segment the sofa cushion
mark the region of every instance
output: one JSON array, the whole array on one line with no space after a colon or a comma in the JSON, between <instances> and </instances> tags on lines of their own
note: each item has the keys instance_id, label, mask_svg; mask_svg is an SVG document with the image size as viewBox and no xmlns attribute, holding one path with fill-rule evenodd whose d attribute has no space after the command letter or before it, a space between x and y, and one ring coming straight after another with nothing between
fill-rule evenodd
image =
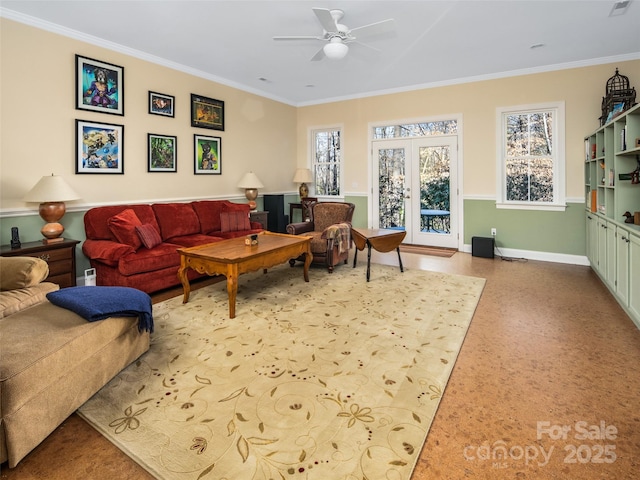
<instances>
[{"instance_id":1,"label":"sofa cushion","mask_svg":"<svg viewBox=\"0 0 640 480\"><path fill-rule=\"evenodd\" d=\"M133 209L125 209L125 210L109 218L107 222L111 231L118 241L120 243L131 246L136 250L141 247L142 243L138 234L137 235L136 227L142 225L142 223L136 214Z\"/></svg>"},{"instance_id":2,"label":"sofa cushion","mask_svg":"<svg viewBox=\"0 0 640 480\"><path fill-rule=\"evenodd\" d=\"M225 201L222 208L222 211L225 212L241 211L246 212L247 216L248 216L251 209L251 208L248 204L244 204L236 203L228 201Z\"/></svg>"},{"instance_id":3,"label":"sofa cushion","mask_svg":"<svg viewBox=\"0 0 640 480\"><path fill-rule=\"evenodd\" d=\"M165 204L156 204L152 205L159 226L162 239L166 240L174 237L200 233L200 224L195 211L189 203L167 203Z\"/></svg>"},{"instance_id":4,"label":"sofa cushion","mask_svg":"<svg viewBox=\"0 0 640 480\"><path fill-rule=\"evenodd\" d=\"M180 257L177 251L180 246L168 243L163 243L151 249L140 249L133 253L123 256L118 263L118 271L123 275L128 276L148 272L152 272L169 267L176 267L180 265Z\"/></svg>"},{"instance_id":5,"label":"sofa cushion","mask_svg":"<svg viewBox=\"0 0 640 480\"><path fill-rule=\"evenodd\" d=\"M5 291L0 292L0 318L6 317L39 303L46 301L46 294L60 289L58 285L50 282L43 282L33 286Z\"/></svg>"},{"instance_id":6,"label":"sofa cushion","mask_svg":"<svg viewBox=\"0 0 640 480\"><path fill-rule=\"evenodd\" d=\"M109 218L122 212L127 209L132 209L140 220L142 224L152 224L159 230L155 215L150 205L146 204L133 204L129 205L104 206L92 208L87 211L84 216L84 222L86 238L96 240L109 240L116 241L117 239L113 234L107 222Z\"/></svg>"},{"instance_id":7,"label":"sofa cushion","mask_svg":"<svg viewBox=\"0 0 640 480\"><path fill-rule=\"evenodd\" d=\"M199 234L192 234L184 236L174 237L168 240L171 243L178 245L182 247L191 247L196 246L203 245L216 242L222 240L221 237Z\"/></svg>"},{"instance_id":8,"label":"sofa cushion","mask_svg":"<svg viewBox=\"0 0 640 480\"><path fill-rule=\"evenodd\" d=\"M127 245L108 240L98 240L86 239L82 245L82 251L91 261L95 261L115 267L118 263L121 257L136 251L129 245Z\"/></svg>"},{"instance_id":9,"label":"sofa cushion","mask_svg":"<svg viewBox=\"0 0 640 480\"><path fill-rule=\"evenodd\" d=\"M158 232L151 224L147 224L135 227L137 232L143 245L148 249L152 248L163 242Z\"/></svg>"},{"instance_id":10,"label":"sofa cushion","mask_svg":"<svg viewBox=\"0 0 640 480\"><path fill-rule=\"evenodd\" d=\"M13 257L0 257L0 290L4 291L24 288L36 285L46 279L49 273L49 267L47 262L42 259L34 257L18 256Z\"/></svg>"},{"instance_id":11,"label":"sofa cushion","mask_svg":"<svg viewBox=\"0 0 640 480\"><path fill-rule=\"evenodd\" d=\"M235 211L223 212L220 214L221 222L221 232L242 231L251 229L248 213L241 210Z\"/></svg>"},{"instance_id":12,"label":"sofa cushion","mask_svg":"<svg viewBox=\"0 0 640 480\"><path fill-rule=\"evenodd\" d=\"M226 203L230 203L230 202L219 200L204 200L200 201L195 201L191 204L199 219L201 229L199 230L204 234L220 231L221 225L220 216Z\"/></svg>"},{"instance_id":13,"label":"sofa cushion","mask_svg":"<svg viewBox=\"0 0 640 480\"><path fill-rule=\"evenodd\" d=\"M327 239L323 237L323 232L312 231L314 232L310 232L303 234L306 236L310 236L311 238L310 244L310 248L313 253L326 253L327 249Z\"/></svg>"}]
</instances>

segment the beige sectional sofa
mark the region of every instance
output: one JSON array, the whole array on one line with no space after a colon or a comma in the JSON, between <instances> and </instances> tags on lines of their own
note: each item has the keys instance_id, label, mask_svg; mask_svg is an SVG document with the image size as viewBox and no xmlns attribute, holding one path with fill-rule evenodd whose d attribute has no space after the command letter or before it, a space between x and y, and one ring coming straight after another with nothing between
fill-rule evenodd
<instances>
[{"instance_id":1,"label":"beige sectional sofa","mask_svg":"<svg viewBox=\"0 0 640 480\"><path fill-rule=\"evenodd\" d=\"M99 321L89 322L71 311L54 305L46 299L46 293L58 290L58 285L42 282L48 275L48 265L43 260L30 257L0 257L0 426L0 462L8 461L9 467L13 467L44 439L73 412L125 367L149 349L149 332L139 332L137 317L113 317Z\"/></svg>"}]
</instances>

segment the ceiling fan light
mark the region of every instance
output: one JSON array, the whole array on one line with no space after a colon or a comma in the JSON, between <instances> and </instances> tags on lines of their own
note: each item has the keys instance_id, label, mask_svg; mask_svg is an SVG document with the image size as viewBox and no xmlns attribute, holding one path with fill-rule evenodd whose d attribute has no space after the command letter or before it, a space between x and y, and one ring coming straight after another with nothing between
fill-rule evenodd
<instances>
[{"instance_id":1,"label":"ceiling fan light","mask_svg":"<svg viewBox=\"0 0 640 480\"><path fill-rule=\"evenodd\" d=\"M344 58L348 52L348 46L339 40L334 42L332 38L332 42L326 44L323 48L324 53L328 59L337 60Z\"/></svg>"}]
</instances>

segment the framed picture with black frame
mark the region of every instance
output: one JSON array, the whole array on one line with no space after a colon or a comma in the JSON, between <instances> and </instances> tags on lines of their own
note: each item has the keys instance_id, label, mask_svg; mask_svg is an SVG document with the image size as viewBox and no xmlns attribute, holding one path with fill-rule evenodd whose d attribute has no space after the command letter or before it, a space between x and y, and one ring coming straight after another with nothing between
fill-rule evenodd
<instances>
[{"instance_id":1,"label":"framed picture with black frame","mask_svg":"<svg viewBox=\"0 0 640 480\"><path fill-rule=\"evenodd\" d=\"M149 114L159 115L164 116L170 117L174 117L175 101L175 97L168 95L155 92L149 91Z\"/></svg>"},{"instance_id":2,"label":"framed picture with black frame","mask_svg":"<svg viewBox=\"0 0 640 480\"><path fill-rule=\"evenodd\" d=\"M191 127L197 127L224 131L224 102L199 95L191 94Z\"/></svg>"},{"instance_id":3,"label":"framed picture with black frame","mask_svg":"<svg viewBox=\"0 0 640 480\"><path fill-rule=\"evenodd\" d=\"M221 175L221 138L194 134L194 174L208 174Z\"/></svg>"},{"instance_id":4,"label":"framed picture with black frame","mask_svg":"<svg viewBox=\"0 0 640 480\"><path fill-rule=\"evenodd\" d=\"M148 172L177 172L177 136L163 135L148 133Z\"/></svg>"},{"instance_id":5,"label":"framed picture with black frame","mask_svg":"<svg viewBox=\"0 0 640 480\"><path fill-rule=\"evenodd\" d=\"M124 116L124 67L93 59L79 55L75 55L76 73L76 109Z\"/></svg>"},{"instance_id":6,"label":"framed picture with black frame","mask_svg":"<svg viewBox=\"0 0 640 480\"><path fill-rule=\"evenodd\" d=\"M76 119L76 174L124 174L124 126L122 125L80 120Z\"/></svg>"}]
</instances>

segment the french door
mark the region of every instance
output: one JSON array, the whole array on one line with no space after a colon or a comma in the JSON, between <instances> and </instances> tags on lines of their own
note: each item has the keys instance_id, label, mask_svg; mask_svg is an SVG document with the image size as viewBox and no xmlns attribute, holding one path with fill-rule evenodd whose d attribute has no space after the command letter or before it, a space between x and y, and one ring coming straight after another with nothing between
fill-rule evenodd
<instances>
[{"instance_id":1,"label":"french door","mask_svg":"<svg viewBox=\"0 0 640 480\"><path fill-rule=\"evenodd\" d=\"M373 140L373 227L405 230L407 234L403 243L454 248L458 248L458 230L457 135L439 135L435 136L407 139Z\"/></svg>"}]
</instances>

